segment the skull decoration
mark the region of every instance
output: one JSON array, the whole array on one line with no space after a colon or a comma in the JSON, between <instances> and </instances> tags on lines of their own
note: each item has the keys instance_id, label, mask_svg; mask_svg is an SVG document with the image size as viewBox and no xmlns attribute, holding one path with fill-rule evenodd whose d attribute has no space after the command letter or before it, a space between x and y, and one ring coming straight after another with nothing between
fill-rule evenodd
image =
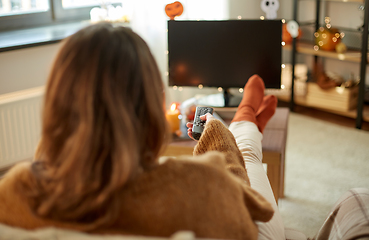
<instances>
[{"instance_id":1,"label":"skull decoration","mask_svg":"<svg viewBox=\"0 0 369 240\"><path fill-rule=\"evenodd\" d=\"M262 0L261 3L261 8L266 14L266 19L276 19L277 17L277 11L279 8L279 1L277 0Z\"/></svg>"}]
</instances>

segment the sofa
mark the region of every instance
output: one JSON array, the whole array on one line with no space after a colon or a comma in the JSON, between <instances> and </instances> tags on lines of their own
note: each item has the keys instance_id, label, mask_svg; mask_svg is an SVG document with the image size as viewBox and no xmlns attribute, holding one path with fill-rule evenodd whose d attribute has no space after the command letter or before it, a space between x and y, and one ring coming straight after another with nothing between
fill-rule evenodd
<instances>
[{"instance_id":1,"label":"sofa","mask_svg":"<svg viewBox=\"0 0 369 240\"><path fill-rule=\"evenodd\" d=\"M0 240L49 240L53 239L62 240L96 240L100 239L109 240L171 240L193 240L198 239L193 232L189 231L180 231L174 234L168 238L156 237L132 236L108 235L104 235L90 234L68 230L53 228L53 227L35 230L26 230L1 224L0 225ZM304 234L296 230L292 229L285 229L286 236L286 240L306 240L307 238Z\"/></svg>"}]
</instances>

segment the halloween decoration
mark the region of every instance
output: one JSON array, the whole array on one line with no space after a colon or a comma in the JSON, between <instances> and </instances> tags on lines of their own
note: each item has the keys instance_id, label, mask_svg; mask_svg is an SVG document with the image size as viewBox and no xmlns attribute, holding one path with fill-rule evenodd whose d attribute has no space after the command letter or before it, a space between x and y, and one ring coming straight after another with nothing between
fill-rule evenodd
<instances>
[{"instance_id":1,"label":"halloween decoration","mask_svg":"<svg viewBox=\"0 0 369 240\"><path fill-rule=\"evenodd\" d=\"M262 0L261 3L261 8L266 14L266 19L276 19L277 17L277 11L279 8L279 1L277 0Z\"/></svg>"},{"instance_id":2,"label":"halloween decoration","mask_svg":"<svg viewBox=\"0 0 369 240\"><path fill-rule=\"evenodd\" d=\"M183 12L183 5L178 1L175 2L170 4L166 4L165 11L167 15L170 19L170 20L174 20L175 17L180 16Z\"/></svg>"},{"instance_id":3,"label":"halloween decoration","mask_svg":"<svg viewBox=\"0 0 369 240\"><path fill-rule=\"evenodd\" d=\"M343 43L342 42L338 43L335 47L335 49L337 53L345 53L347 50L347 46Z\"/></svg>"},{"instance_id":4,"label":"halloween decoration","mask_svg":"<svg viewBox=\"0 0 369 240\"><path fill-rule=\"evenodd\" d=\"M298 39L301 37L302 33L302 32L297 23L297 22L292 20L287 23L284 23L282 26L282 41L286 43L287 44L291 43L293 38L297 38Z\"/></svg>"},{"instance_id":5,"label":"halloween decoration","mask_svg":"<svg viewBox=\"0 0 369 240\"><path fill-rule=\"evenodd\" d=\"M324 72L323 67L321 63L315 63L314 66L312 74L314 80L321 89L328 89L333 88L340 85L326 73Z\"/></svg>"},{"instance_id":6,"label":"halloween decoration","mask_svg":"<svg viewBox=\"0 0 369 240\"><path fill-rule=\"evenodd\" d=\"M319 49L327 51L334 51L336 47L336 45L340 43L341 39L344 35L345 34L340 33L337 28L332 28L330 22L330 18L326 16L325 20L326 26L324 27L320 27L317 32L314 33L316 46Z\"/></svg>"}]
</instances>

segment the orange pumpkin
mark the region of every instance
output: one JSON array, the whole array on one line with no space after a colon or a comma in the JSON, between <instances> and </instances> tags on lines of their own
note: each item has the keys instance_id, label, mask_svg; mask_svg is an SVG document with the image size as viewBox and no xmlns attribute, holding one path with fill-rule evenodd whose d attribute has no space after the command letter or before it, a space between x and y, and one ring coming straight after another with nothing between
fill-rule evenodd
<instances>
[{"instance_id":1,"label":"orange pumpkin","mask_svg":"<svg viewBox=\"0 0 369 240\"><path fill-rule=\"evenodd\" d=\"M314 33L315 38L315 42L319 49L327 51L334 51L337 44L339 44L341 40L341 35L338 30L339 29L334 28L320 27L317 32Z\"/></svg>"},{"instance_id":2,"label":"orange pumpkin","mask_svg":"<svg viewBox=\"0 0 369 240\"><path fill-rule=\"evenodd\" d=\"M183 12L183 5L178 1L175 2L170 4L166 4L165 11L167 15L170 19L171 20L175 20L173 19L177 16L180 16Z\"/></svg>"},{"instance_id":3,"label":"orange pumpkin","mask_svg":"<svg viewBox=\"0 0 369 240\"><path fill-rule=\"evenodd\" d=\"M282 26L282 41L286 43L287 44L291 43L292 42L292 38L290 34L287 30L287 25L285 22ZM298 30L298 34L297 39L299 39L302 34L302 32L300 28Z\"/></svg>"}]
</instances>

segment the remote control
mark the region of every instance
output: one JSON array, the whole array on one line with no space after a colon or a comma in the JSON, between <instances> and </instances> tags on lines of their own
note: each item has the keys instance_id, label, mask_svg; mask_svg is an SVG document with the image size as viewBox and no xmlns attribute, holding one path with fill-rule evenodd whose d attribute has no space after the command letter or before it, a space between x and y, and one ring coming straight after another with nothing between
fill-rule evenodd
<instances>
[{"instance_id":1,"label":"remote control","mask_svg":"<svg viewBox=\"0 0 369 240\"><path fill-rule=\"evenodd\" d=\"M207 113L213 114L213 108L207 107L196 107L196 109L193 126L192 131L192 135L194 139L199 140L204 129L205 124L206 122L200 119L200 116L204 115Z\"/></svg>"}]
</instances>

